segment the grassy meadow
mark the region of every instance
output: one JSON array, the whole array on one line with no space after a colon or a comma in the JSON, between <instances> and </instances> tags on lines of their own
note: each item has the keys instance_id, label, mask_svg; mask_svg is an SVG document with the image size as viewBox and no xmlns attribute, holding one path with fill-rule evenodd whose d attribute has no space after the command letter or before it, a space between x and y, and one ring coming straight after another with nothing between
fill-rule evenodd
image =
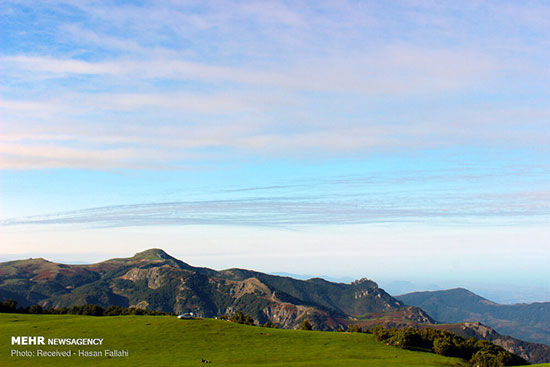
<instances>
[{"instance_id":1,"label":"grassy meadow","mask_svg":"<svg viewBox=\"0 0 550 367\"><path fill-rule=\"evenodd\" d=\"M0 347L0 365L5 366L202 366L201 359L209 360L212 366L322 366L332 367L345 366L470 366L466 362L429 353L403 350L381 344L369 334L286 330L248 326L212 319L179 320L175 317L165 316L123 316L101 317L70 315L44 315L0 314L0 328L2 341ZM11 346L11 336L39 335L47 338L104 338L103 346ZM49 350L72 350L72 357L18 357L10 355L12 349L34 351L38 349ZM78 357L78 350L101 351L105 349L128 350L129 357Z\"/></svg>"}]
</instances>

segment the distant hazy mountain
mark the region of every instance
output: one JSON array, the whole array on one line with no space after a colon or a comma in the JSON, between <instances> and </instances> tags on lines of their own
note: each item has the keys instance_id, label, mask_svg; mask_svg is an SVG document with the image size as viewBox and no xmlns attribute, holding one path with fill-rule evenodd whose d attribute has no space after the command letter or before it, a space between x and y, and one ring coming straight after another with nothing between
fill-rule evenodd
<instances>
[{"instance_id":1,"label":"distant hazy mountain","mask_svg":"<svg viewBox=\"0 0 550 367\"><path fill-rule=\"evenodd\" d=\"M415 291L424 290L434 290L445 289L435 284L427 283L418 283L409 281L401 280L394 280L390 281L378 281L378 284L387 292L392 295L396 295L403 294Z\"/></svg>"},{"instance_id":2,"label":"distant hazy mountain","mask_svg":"<svg viewBox=\"0 0 550 367\"><path fill-rule=\"evenodd\" d=\"M527 341L550 345L550 302L525 304L503 305L488 300L462 288L448 290L411 293L395 297L406 304L422 308L438 321L453 323L471 321L481 322L495 329L500 333L509 335Z\"/></svg>"},{"instance_id":3,"label":"distant hazy mountain","mask_svg":"<svg viewBox=\"0 0 550 367\"><path fill-rule=\"evenodd\" d=\"M152 249L137 254L131 258L113 259L96 264L80 265L68 265L55 263L42 259L32 259L0 263L0 299L12 298L24 305L39 303L44 306L55 307L89 304L131 306L178 313L192 310L201 316L210 317L240 310L249 314L261 323L270 321L286 328L296 327L303 319L308 319L319 329L334 329L343 326L347 317L375 312L391 311L400 308L404 305L379 288L375 282L365 279L346 284L329 282L319 278L300 280L241 269L231 269L219 271L191 266L170 256L160 249Z\"/></svg>"},{"instance_id":4,"label":"distant hazy mountain","mask_svg":"<svg viewBox=\"0 0 550 367\"><path fill-rule=\"evenodd\" d=\"M338 283L350 283L356 279L349 277L333 277L325 275L321 275L317 276L313 275L299 274L283 272L275 272L269 274L274 275L286 277L290 277L295 279L304 280L308 280L314 278L321 278L331 282Z\"/></svg>"}]
</instances>

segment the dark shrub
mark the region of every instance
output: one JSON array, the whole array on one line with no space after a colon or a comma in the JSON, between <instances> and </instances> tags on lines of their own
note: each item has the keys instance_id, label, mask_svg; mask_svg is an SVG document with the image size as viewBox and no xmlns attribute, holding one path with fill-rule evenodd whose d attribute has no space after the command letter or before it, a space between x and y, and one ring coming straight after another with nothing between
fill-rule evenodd
<instances>
[{"instance_id":1,"label":"dark shrub","mask_svg":"<svg viewBox=\"0 0 550 367\"><path fill-rule=\"evenodd\" d=\"M300 330L312 330L312 325L308 320L304 320L300 325Z\"/></svg>"}]
</instances>

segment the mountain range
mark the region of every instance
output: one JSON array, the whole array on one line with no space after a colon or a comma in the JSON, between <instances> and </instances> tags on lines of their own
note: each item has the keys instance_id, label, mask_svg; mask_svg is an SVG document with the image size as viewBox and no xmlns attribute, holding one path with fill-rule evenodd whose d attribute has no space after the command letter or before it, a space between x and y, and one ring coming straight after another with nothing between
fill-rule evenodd
<instances>
[{"instance_id":1,"label":"mountain range","mask_svg":"<svg viewBox=\"0 0 550 367\"><path fill-rule=\"evenodd\" d=\"M7 262L0 264L0 298L14 298L22 305L37 304L46 307L60 307L81 304L116 305L126 307L146 308L174 313L193 312L205 318L240 311L247 313L260 323L269 321L285 328L293 328L306 318L320 330L331 330L346 326L342 321L349 316L401 309L403 304L378 287L376 283L365 278L348 284L329 282L319 278L300 280L241 269L230 269L219 271L191 266L170 256L160 249L152 249L137 254L131 258L113 259L90 265L69 265L54 263L41 258Z\"/></svg>"},{"instance_id":2,"label":"mountain range","mask_svg":"<svg viewBox=\"0 0 550 367\"><path fill-rule=\"evenodd\" d=\"M451 323L470 322L481 322L503 333L526 341L550 345L550 302L542 302L527 304L504 305L493 302L462 288L438 291L415 292L395 297L408 305L420 307L438 321Z\"/></svg>"},{"instance_id":3,"label":"mountain range","mask_svg":"<svg viewBox=\"0 0 550 367\"><path fill-rule=\"evenodd\" d=\"M270 275L255 271L234 268L218 271L212 269L192 266L169 255L160 249L149 249L129 258L117 258L94 264L72 265L56 263L40 258L34 258L0 263L0 300L15 299L20 305L27 306L34 304L54 308L86 304L97 304L104 307L113 306L134 307L175 313L192 312L202 317L212 317L241 311L251 316L260 324L270 322L284 328L298 328L302 321L307 320L318 330L339 330L353 324L364 327L379 325L390 327L436 327L450 330L467 337L474 336L480 339L488 339L533 363L550 362L550 347L540 344L529 343L499 334L490 327L477 323L464 323L463 321L485 321L480 319L466 320L464 312L458 314L465 320L450 317L454 311L443 312L443 307L435 308L425 307L418 293L393 298L373 281L365 278L348 283L331 282L318 278L300 280L285 276ZM460 294L449 293L457 297L439 304L468 304L472 299L462 300ZM436 321L442 321L450 324L441 324Z\"/></svg>"}]
</instances>

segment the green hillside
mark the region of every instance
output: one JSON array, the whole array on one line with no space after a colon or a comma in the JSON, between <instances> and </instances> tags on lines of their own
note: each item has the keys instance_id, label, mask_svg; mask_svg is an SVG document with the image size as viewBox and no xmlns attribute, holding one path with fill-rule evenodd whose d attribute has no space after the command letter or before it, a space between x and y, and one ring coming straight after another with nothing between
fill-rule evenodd
<instances>
[{"instance_id":1,"label":"green hillside","mask_svg":"<svg viewBox=\"0 0 550 367\"><path fill-rule=\"evenodd\" d=\"M189 366L200 366L202 359L210 360L212 366L347 366L469 366L464 361L424 352L414 352L384 345L378 342L369 334L272 329L241 325L213 319L182 320L168 316L136 316L102 317L67 315L40 315L0 314L0 326L2 342L0 351L2 366ZM10 357L11 349L35 351L39 349L48 350L72 350L74 355L79 350L102 350L106 349L129 350L129 357ZM47 338L104 338L103 346L11 346L11 336L41 335Z\"/></svg>"}]
</instances>

